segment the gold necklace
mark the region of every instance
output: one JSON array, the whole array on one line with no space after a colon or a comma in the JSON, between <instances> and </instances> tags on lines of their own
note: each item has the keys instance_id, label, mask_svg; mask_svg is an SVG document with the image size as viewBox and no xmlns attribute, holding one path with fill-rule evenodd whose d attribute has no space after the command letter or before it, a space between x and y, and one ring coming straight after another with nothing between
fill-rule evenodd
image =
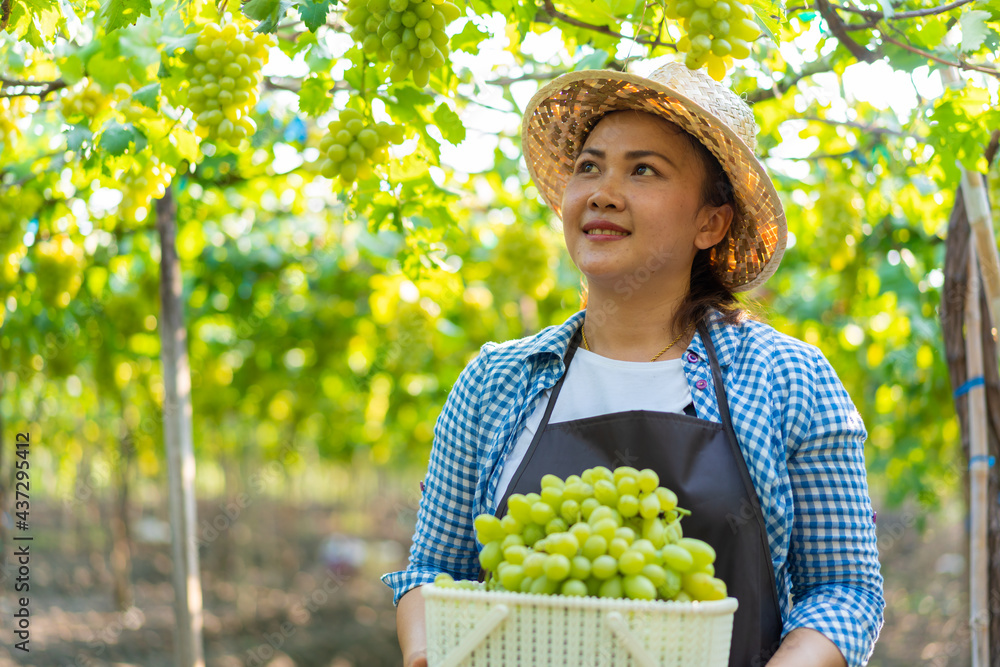
<instances>
[{"instance_id":1,"label":"gold necklace","mask_svg":"<svg viewBox=\"0 0 1000 667\"><path fill-rule=\"evenodd\" d=\"M656 361L660 356L672 347L693 328L694 323L690 323L688 327L671 342L658 353L651 358L650 362ZM585 325L581 326L582 340L584 347L587 351L590 351L585 332Z\"/></svg>"}]
</instances>

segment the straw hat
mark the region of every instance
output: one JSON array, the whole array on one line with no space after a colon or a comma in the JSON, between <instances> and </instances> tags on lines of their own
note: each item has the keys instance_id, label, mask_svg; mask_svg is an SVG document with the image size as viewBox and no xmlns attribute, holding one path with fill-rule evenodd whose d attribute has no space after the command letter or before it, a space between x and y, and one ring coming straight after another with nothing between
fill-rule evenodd
<instances>
[{"instance_id":1,"label":"straw hat","mask_svg":"<svg viewBox=\"0 0 1000 667\"><path fill-rule=\"evenodd\" d=\"M589 70L564 74L537 92L526 107L521 129L523 151L531 177L549 206L561 217L562 196L584 139L604 114L617 110L632 109L656 114L672 122L701 141L719 160L734 186L736 213L727 236L713 249L712 261L724 283L734 291L745 291L758 286L774 273L785 250L787 230L783 208L769 176L755 154L757 128L752 110L737 95L700 71L691 70L682 63L672 62L657 69L648 77L610 70Z\"/></svg>"}]
</instances>

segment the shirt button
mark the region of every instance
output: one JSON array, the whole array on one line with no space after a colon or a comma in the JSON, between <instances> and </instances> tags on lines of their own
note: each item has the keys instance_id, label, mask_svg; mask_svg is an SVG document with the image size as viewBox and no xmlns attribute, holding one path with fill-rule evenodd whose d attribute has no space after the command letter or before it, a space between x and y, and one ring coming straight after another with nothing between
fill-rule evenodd
<instances>
[{"instance_id":1,"label":"shirt button","mask_svg":"<svg viewBox=\"0 0 1000 667\"><path fill-rule=\"evenodd\" d=\"M704 390L707 386L707 381L703 379L699 379L695 384L696 388L700 390Z\"/></svg>"},{"instance_id":2,"label":"shirt button","mask_svg":"<svg viewBox=\"0 0 1000 667\"><path fill-rule=\"evenodd\" d=\"M690 363L696 363L700 360L697 354L693 352L689 352L687 355L687 361Z\"/></svg>"}]
</instances>

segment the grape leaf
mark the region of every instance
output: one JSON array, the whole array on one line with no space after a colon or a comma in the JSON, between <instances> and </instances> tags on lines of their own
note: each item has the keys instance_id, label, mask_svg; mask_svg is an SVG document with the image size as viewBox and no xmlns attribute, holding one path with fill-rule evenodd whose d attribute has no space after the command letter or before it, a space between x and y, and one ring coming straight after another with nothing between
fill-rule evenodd
<instances>
[{"instance_id":1,"label":"grape leaf","mask_svg":"<svg viewBox=\"0 0 1000 667\"><path fill-rule=\"evenodd\" d=\"M980 0L973 6L976 8L990 13L990 21L1000 21L1000 0Z\"/></svg>"},{"instance_id":2,"label":"grape leaf","mask_svg":"<svg viewBox=\"0 0 1000 667\"><path fill-rule=\"evenodd\" d=\"M156 82L142 87L133 93L132 97L141 104L152 110L157 111L159 106L160 83Z\"/></svg>"},{"instance_id":3,"label":"grape leaf","mask_svg":"<svg viewBox=\"0 0 1000 667\"><path fill-rule=\"evenodd\" d=\"M134 25L141 16L150 16L151 8L151 0L105 0L102 6L100 17L105 20L105 33L110 33L120 28Z\"/></svg>"},{"instance_id":4,"label":"grape leaf","mask_svg":"<svg viewBox=\"0 0 1000 667\"><path fill-rule=\"evenodd\" d=\"M785 22L786 18L784 4L782 0L753 0L750 5L753 9L756 21L761 28L765 35L767 35L775 45L780 45L780 41L777 35L780 34L780 25Z\"/></svg>"},{"instance_id":5,"label":"grape leaf","mask_svg":"<svg viewBox=\"0 0 1000 667\"><path fill-rule=\"evenodd\" d=\"M302 0L297 3L300 15L307 28L313 33L322 25L326 23L327 14L329 9L330 0L321 0L317 2L310 0Z\"/></svg>"},{"instance_id":6,"label":"grape leaf","mask_svg":"<svg viewBox=\"0 0 1000 667\"><path fill-rule=\"evenodd\" d=\"M462 31L452 37L450 44L452 50L461 50L473 55L478 52L478 45L490 35L481 29L474 23L470 19L466 24Z\"/></svg>"},{"instance_id":7,"label":"grape leaf","mask_svg":"<svg viewBox=\"0 0 1000 667\"><path fill-rule=\"evenodd\" d=\"M67 149L74 152L79 152L84 144L92 142L93 136L89 128L84 125L72 125L69 130L65 131L67 145Z\"/></svg>"},{"instance_id":8,"label":"grape leaf","mask_svg":"<svg viewBox=\"0 0 1000 667\"><path fill-rule=\"evenodd\" d=\"M163 53L167 56L172 56L176 51L180 50L189 51L194 49L198 42L198 34L194 33L178 37L165 35L160 41L164 46Z\"/></svg>"},{"instance_id":9,"label":"grape leaf","mask_svg":"<svg viewBox=\"0 0 1000 667\"><path fill-rule=\"evenodd\" d=\"M980 48L988 33L986 22L990 16L989 12L981 10L974 10L964 13L959 20L962 34L961 49L962 52L973 52Z\"/></svg>"},{"instance_id":10,"label":"grape leaf","mask_svg":"<svg viewBox=\"0 0 1000 667\"><path fill-rule=\"evenodd\" d=\"M249 0L242 8L243 13L249 18L259 21L259 25L255 28L254 32L263 33L270 33L274 32L279 21L291 5L290 0Z\"/></svg>"},{"instance_id":11,"label":"grape leaf","mask_svg":"<svg viewBox=\"0 0 1000 667\"><path fill-rule=\"evenodd\" d=\"M600 69L604 67L608 61L609 55L605 50L597 50L580 59L573 67L573 71L578 71L592 69Z\"/></svg>"},{"instance_id":12,"label":"grape leaf","mask_svg":"<svg viewBox=\"0 0 1000 667\"><path fill-rule=\"evenodd\" d=\"M147 145L145 138L132 124L120 124L116 122L111 122L105 128L99 142L99 148L106 150L110 156L120 156L128 149L130 145L135 144L137 152Z\"/></svg>"},{"instance_id":13,"label":"grape leaf","mask_svg":"<svg viewBox=\"0 0 1000 667\"><path fill-rule=\"evenodd\" d=\"M433 113L433 117L435 124L441 132L444 139L455 146L460 143L466 138L466 130L459 116L447 104L443 103L437 107Z\"/></svg>"},{"instance_id":14,"label":"grape leaf","mask_svg":"<svg viewBox=\"0 0 1000 667\"><path fill-rule=\"evenodd\" d=\"M59 69L61 77L68 85L73 85L83 78L84 73L83 60L76 54L71 54L63 58L59 63Z\"/></svg>"},{"instance_id":15,"label":"grape leaf","mask_svg":"<svg viewBox=\"0 0 1000 667\"><path fill-rule=\"evenodd\" d=\"M318 116L328 111L332 103L332 97L329 93L332 83L328 76L322 73L304 80L299 91L299 111L311 116Z\"/></svg>"}]
</instances>

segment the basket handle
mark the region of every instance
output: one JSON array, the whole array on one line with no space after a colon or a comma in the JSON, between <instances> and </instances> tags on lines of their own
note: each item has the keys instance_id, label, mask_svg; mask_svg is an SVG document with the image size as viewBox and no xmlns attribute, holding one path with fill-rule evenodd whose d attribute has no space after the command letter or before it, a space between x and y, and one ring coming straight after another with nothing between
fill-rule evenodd
<instances>
[{"instance_id":1,"label":"basket handle","mask_svg":"<svg viewBox=\"0 0 1000 667\"><path fill-rule=\"evenodd\" d=\"M626 649L634 660L642 667L658 667L657 661L653 659L642 644L632 633L629 629L622 615L618 611L613 611L606 614L604 621L619 641Z\"/></svg>"},{"instance_id":2,"label":"basket handle","mask_svg":"<svg viewBox=\"0 0 1000 667\"><path fill-rule=\"evenodd\" d=\"M496 606L485 616L466 634L455 648L448 653L445 660L441 663L441 667L456 667L472 653L486 638L489 634L507 618L509 611L506 605L501 604Z\"/></svg>"}]
</instances>

